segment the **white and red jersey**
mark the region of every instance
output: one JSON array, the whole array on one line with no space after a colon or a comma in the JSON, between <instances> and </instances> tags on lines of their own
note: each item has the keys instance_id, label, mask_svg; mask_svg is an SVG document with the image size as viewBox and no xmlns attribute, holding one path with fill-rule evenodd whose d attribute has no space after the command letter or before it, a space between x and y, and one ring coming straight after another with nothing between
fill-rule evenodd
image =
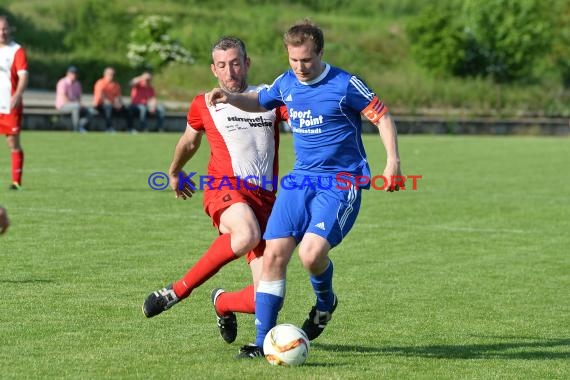
<instances>
[{"instance_id":1,"label":"white and red jersey","mask_svg":"<svg viewBox=\"0 0 570 380\"><path fill-rule=\"evenodd\" d=\"M208 175L216 179L237 177L241 181L245 181L262 187L267 190L276 191L270 183L278 174L279 123L287 118L287 113L284 106L267 112L255 113L243 111L229 104L218 104L214 107L208 107L205 102L205 96L202 94L195 97L191 104L187 117L188 126L198 131L206 133L211 150L208 168ZM251 86L245 92L257 92L259 88Z\"/></svg>"},{"instance_id":2,"label":"white and red jersey","mask_svg":"<svg viewBox=\"0 0 570 380\"><path fill-rule=\"evenodd\" d=\"M10 109L10 104L12 100L12 96L16 90L20 77L17 75L28 71L28 63L24 49L13 41L8 44L0 47L0 126L19 127L23 108L22 104L18 107L14 109Z\"/></svg>"}]
</instances>

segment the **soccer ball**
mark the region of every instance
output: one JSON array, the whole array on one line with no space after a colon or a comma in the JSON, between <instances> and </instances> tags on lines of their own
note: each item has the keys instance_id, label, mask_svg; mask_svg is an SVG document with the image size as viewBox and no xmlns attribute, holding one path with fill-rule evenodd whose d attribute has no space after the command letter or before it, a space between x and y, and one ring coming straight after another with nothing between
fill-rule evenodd
<instances>
[{"instance_id":1,"label":"soccer ball","mask_svg":"<svg viewBox=\"0 0 570 380\"><path fill-rule=\"evenodd\" d=\"M291 324L278 324L269 331L264 340L263 349L266 358L269 363L273 365L292 366L302 365L307 359L309 352L309 339L303 330Z\"/></svg>"}]
</instances>

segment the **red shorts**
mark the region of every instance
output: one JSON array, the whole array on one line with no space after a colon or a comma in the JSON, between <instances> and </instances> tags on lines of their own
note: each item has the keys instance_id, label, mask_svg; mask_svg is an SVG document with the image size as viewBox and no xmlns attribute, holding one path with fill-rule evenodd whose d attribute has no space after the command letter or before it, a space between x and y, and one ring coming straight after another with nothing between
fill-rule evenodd
<instances>
[{"instance_id":1,"label":"red shorts","mask_svg":"<svg viewBox=\"0 0 570 380\"><path fill-rule=\"evenodd\" d=\"M22 107L17 108L12 110L11 114L0 114L0 134L9 135L16 135L20 133L21 124L22 118Z\"/></svg>"},{"instance_id":2,"label":"red shorts","mask_svg":"<svg viewBox=\"0 0 570 380\"><path fill-rule=\"evenodd\" d=\"M249 190L245 188L238 190L226 188L218 189L210 189L206 188L204 191L204 210L211 218L215 227L219 230L220 219L221 215L231 205L237 203L244 203L250 206L254 213L258 221L262 235L265 231L266 227L275 199L275 193L263 189ZM255 248L246 254L246 259L249 264L254 258L262 256L265 248L265 242L263 239Z\"/></svg>"}]
</instances>

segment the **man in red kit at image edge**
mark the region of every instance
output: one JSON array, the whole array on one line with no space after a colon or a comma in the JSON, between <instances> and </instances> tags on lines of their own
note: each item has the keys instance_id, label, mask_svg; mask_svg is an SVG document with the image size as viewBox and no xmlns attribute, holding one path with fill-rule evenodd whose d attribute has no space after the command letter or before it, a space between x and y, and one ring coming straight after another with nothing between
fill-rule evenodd
<instances>
[{"instance_id":1,"label":"man in red kit at image edge","mask_svg":"<svg viewBox=\"0 0 570 380\"><path fill-rule=\"evenodd\" d=\"M6 16L0 14L0 134L6 135L6 139L8 146L11 151L12 163L12 183L9 189L18 190L21 188L24 156L19 137L21 127L23 110L23 94L28 82L28 67L26 55L24 49L11 39L11 26Z\"/></svg>"}]
</instances>

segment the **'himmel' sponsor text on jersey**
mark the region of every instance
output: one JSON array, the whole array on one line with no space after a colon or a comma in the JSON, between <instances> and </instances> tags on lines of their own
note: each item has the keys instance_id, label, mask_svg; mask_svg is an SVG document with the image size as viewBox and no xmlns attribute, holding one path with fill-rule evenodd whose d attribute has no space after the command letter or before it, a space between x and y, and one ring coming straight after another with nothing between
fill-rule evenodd
<instances>
[{"instance_id":1,"label":"'himmel' sponsor text on jersey","mask_svg":"<svg viewBox=\"0 0 570 380\"><path fill-rule=\"evenodd\" d=\"M296 155L295 172L310 174L334 174L340 172L348 172L354 175L369 175L370 171L361 137L361 111L373 112L377 119L387 111L386 107L361 79L343 70L326 64L323 73L310 82L300 82L291 69L278 77L270 87L260 90L258 98L260 104L268 110L284 104L287 108L294 137L294 147Z\"/></svg>"}]
</instances>

